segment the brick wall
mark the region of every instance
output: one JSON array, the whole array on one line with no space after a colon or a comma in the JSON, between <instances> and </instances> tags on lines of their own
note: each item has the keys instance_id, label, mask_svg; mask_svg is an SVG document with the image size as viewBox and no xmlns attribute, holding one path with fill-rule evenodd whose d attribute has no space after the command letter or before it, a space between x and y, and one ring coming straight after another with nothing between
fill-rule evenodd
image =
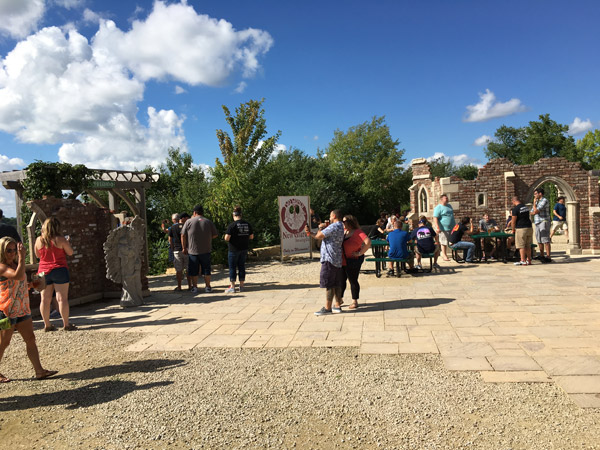
<instances>
[{"instance_id":1,"label":"brick wall","mask_svg":"<svg viewBox=\"0 0 600 450\"><path fill-rule=\"evenodd\" d=\"M429 210L425 215L432 219L433 209L439 202L440 195L445 192L455 210L457 220L465 216L472 217L476 224L486 210L490 216L503 226L512 205L511 200L513 195L517 195L525 203L532 201L531 195L534 188L540 185L542 180L547 177L558 179L558 183L567 185L575 196L574 201L579 202L580 243L582 249L600 249L600 229L591 216L588 208L600 206L599 177L590 171L583 170L579 163L571 162L563 158L544 158L531 165L516 166L506 159L492 160L480 169L476 180L464 180L454 177L434 180L413 175L413 186L411 186L411 206L414 212L420 212L418 195L421 189L425 188L429 197ZM413 173L426 174L427 170L422 167L427 164L417 159L413 165ZM478 205L478 194L482 194L485 201L482 205Z\"/></svg>"},{"instance_id":2,"label":"brick wall","mask_svg":"<svg viewBox=\"0 0 600 450\"><path fill-rule=\"evenodd\" d=\"M73 257L67 257L70 275L69 299L77 299L96 294L107 294L121 291L121 286L109 281L106 277L106 266L104 256L103 244L112 228L111 222L112 214L106 209L101 208L94 204L83 204L77 200L49 198L29 202L27 206L34 204L38 207L49 217L53 216L57 217L61 224L61 233L70 236L70 242L74 250ZM148 281L143 264L142 285L144 290L148 290ZM32 306L37 306L35 297L32 297Z\"/></svg>"}]
</instances>

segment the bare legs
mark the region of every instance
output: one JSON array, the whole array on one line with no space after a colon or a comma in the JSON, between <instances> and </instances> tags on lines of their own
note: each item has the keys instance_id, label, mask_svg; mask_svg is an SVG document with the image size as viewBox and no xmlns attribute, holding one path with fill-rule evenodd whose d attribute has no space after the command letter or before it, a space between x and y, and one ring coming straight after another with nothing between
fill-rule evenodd
<instances>
[{"instance_id":1,"label":"bare legs","mask_svg":"<svg viewBox=\"0 0 600 450\"><path fill-rule=\"evenodd\" d=\"M63 321L63 327L69 327L69 315L70 311L68 301L68 297L69 283L65 283L63 284L51 284L46 286L41 292L40 312L43 319L45 328L49 329L52 325L50 321L50 305L52 301L52 295L53 291L56 291L56 297L58 304L59 311Z\"/></svg>"},{"instance_id":2,"label":"bare legs","mask_svg":"<svg viewBox=\"0 0 600 450\"><path fill-rule=\"evenodd\" d=\"M68 298L69 283L65 283L63 284L56 284L54 285L60 313L63 321L63 327L69 327L69 315L70 311L69 307Z\"/></svg>"},{"instance_id":3,"label":"bare legs","mask_svg":"<svg viewBox=\"0 0 600 450\"><path fill-rule=\"evenodd\" d=\"M4 330L0 332L0 362L6 349L10 343L15 329L20 333L24 341L25 341L27 354L34 368L35 372L37 378L42 378L54 373L52 373L44 369L40 361L33 328L33 322L31 318L19 323L9 330Z\"/></svg>"},{"instance_id":4,"label":"bare legs","mask_svg":"<svg viewBox=\"0 0 600 450\"><path fill-rule=\"evenodd\" d=\"M325 306L327 310L331 310L333 302L334 296L336 301L336 306L339 307L341 306L341 298L342 300L341 292L341 288L342 287L338 286L334 288L327 288L326 291L326 304Z\"/></svg>"},{"instance_id":5,"label":"bare legs","mask_svg":"<svg viewBox=\"0 0 600 450\"><path fill-rule=\"evenodd\" d=\"M54 289L54 285L50 284L45 287L41 292L40 313L44 322L45 329L49 329L52 325L50 321L50 306L52 299L52 294Z\"/></svg>"}]
</instances>

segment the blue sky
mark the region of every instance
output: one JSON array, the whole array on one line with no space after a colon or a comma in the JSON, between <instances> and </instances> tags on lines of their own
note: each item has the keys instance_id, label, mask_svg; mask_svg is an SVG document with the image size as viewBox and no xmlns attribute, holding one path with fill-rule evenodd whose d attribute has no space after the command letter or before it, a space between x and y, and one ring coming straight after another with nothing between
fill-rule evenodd
<instances>
[{"instance_id":1,"label":"blue sky","mask_svg":"<svg viewBox=\"0 0 600 450\"><path fill-rule=\"evenodd\" d=\"M220 155L214 130L226 127L221 105L234 109L239 103L264 97L268 131L282 130L280 144L312 154L327 147L335 129L345 129L384 114L393 137L399 140L407 159L443 154L459 162L486 163L481 142L501 125L522 126L548 112L552 119L571 126L575 139L600 125L599 64L598 55L600 6L594 1L420 1L341 1L319 2L244 1L128 2L105 0L0 0L0 171L21 168L36 159L87 164L91 167L134 169L162 161L170 144L189 150L197 164L213 165ZM13 197L0 189L0 207L9 213Z\"/></svg>"}]
</instances>

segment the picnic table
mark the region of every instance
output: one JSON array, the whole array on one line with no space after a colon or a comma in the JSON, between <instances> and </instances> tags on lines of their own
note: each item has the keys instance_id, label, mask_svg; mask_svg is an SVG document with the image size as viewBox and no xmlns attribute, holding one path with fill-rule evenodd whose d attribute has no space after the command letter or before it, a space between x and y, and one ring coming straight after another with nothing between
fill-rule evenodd
<instances>
[{"instance_id":1,"label":"picnic table","mask_svg":"<svg viewBox=\"0 0 600 450\"><path fill-rule=\"evenodd\" d=\"M474 242L476 247L475 252L475 256L480 262L484 256L484 250L481 244L481 240L489 240L494 239L500 242L499 246L496 252L497 258L506 264L508 258L508 254L507 241L509 237L513 237L514 234L501 231L500 232L482 233L474 234L471 236Z\"/></svg>"},{"instance_id":2,"label":"picnic table","mask_svg":"<svg viewBox=\"0 0 600 450\"><path fill-rule=\"evenodd\" d=\"M406 264L412 257L404 259L394 258L388 258L388 251L389 243L387 240L377 239L371 240L371 245L373 254L373 258L367 258L366 261L375 262L376 268L375 273L378 278L381 277L382 273L385 269L385 262L391 262L395 263L396 269L396 276L400 278L402 270L408 273ZM429 254L423 254L421 255L423 259L429 259L429 269L420 271L427 272L431 272L433 268L433 264L432 262L434 255L433 253ZM409 242L409 253L414 253L414 248L415 244Z\"/></svg>"}]
</instances>

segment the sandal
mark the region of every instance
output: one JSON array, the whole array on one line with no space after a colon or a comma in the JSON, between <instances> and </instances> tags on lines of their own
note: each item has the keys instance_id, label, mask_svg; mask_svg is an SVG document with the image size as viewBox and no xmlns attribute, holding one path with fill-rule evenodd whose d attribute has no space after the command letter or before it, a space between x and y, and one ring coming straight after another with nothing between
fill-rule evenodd
<instances>
[{"instance_id":1,"label":"sandal","mask_svg":"<svg viewBox=\"0 0 600 450\"><path fill-rule=\"evenodd\" d=\"M358 302L356 301L354 301L348 308L348 309L353 310L358 308L359 306Z\"/></svg>"},{"instance_id":2,"label":"sandal","mask_svg":"<svg viewBox=\"0 0 600 450\"><path fill-rule=\"evenodd\" d=\"M0 383L7 383L12 381L12 380L5 376L1 374L0 375Z\"/></svg>"},{"instance_id":3,"label":"sandal","mask_svg":"<svg viewBox=\"0 0 600 450\"><path fill-rule=\"evenodd\" d=\"M34 377L38 380L42 380L55 375L59 372L58 371L44 370L44 372L40 375L36 375L36 377Z\"/></svg>"},{"instance_id":4,"label":"sandal","mask_svg":"<svg viewBox=\"0 0 600 450\"><path fill-rule=\"evenodd\" d=\"M45 327L44 330L44 332L51 332L56 331L56 327L53 325L48 326L50 327Z\"/></svg>"},{"instance_id":5,"label":"sandal","mask_svg":"<svg viewBox=\"0 0 600 450\"><path fill-rule=\"evenodd\" d=\"M64 327L63 328L64 331L75 331L79 329L73 324L70 324Z\"/></svg>"},{"instance_id":6,"label":"sandal","mask_svg":"<svg viewBox=\"0 0 600 450\"><path fill-rule=\"evenodd\" d=\"M178 292L178 291L182 291L183 290L179 287L177 287L173 289L173 291Z\"/></svg>"}]
</instances>

